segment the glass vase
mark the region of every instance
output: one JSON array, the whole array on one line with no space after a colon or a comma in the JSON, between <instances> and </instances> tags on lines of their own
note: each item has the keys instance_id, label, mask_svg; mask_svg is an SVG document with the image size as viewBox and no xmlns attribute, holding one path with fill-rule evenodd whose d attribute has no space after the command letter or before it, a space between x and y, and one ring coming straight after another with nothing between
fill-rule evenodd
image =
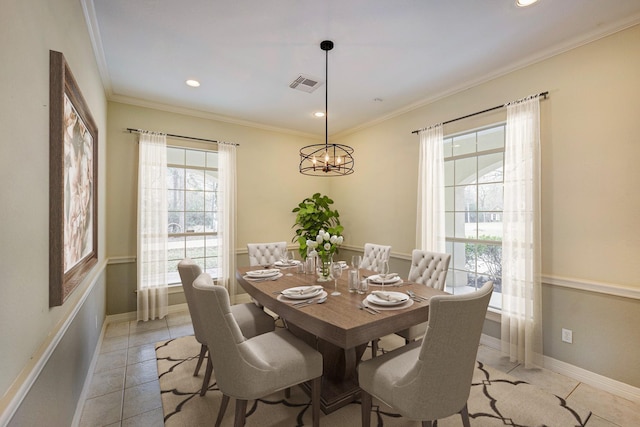
<instances>
[{"instance_id":1,"label":"glass vase","mask_svg":"<svg viewBox=\"0 0 640 427\"><path fill-rule=\"evenodd\" d=\"M317 270L318 276L318 281L323 282L330 281L332 280L331 275L332 257L318 257L318 266Z\"/></svg>"}]
</instances>

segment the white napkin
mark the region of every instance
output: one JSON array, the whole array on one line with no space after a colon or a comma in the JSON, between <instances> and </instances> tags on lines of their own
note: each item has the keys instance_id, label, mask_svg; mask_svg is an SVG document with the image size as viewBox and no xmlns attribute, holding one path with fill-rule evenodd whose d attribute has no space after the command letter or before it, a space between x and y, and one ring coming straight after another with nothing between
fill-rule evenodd
<instances>
[{"instance_id":1,"label":"white napkin","mask_svg":"<svg viewBox=\"0 0 640 427\"><path fill-rule=\"evenodd\" d=\"M380 291L374 291L370 293L383 300L389 301L392 302L398 302L403 301L406 299L405 298L390 294L386 292Z\"/></svg>"},{"instance_id":2,"label":"white napkin","mask_svg":"<svg viewBox=\"0 0 640 427\"><path fill-rule=\"evenodd\" d=\"M283 295L303 295L312 294L324 288L321 286L309 286L307 287L295 289L287 289L283 291L282 292Z\"/></svg>"}]
</instances>

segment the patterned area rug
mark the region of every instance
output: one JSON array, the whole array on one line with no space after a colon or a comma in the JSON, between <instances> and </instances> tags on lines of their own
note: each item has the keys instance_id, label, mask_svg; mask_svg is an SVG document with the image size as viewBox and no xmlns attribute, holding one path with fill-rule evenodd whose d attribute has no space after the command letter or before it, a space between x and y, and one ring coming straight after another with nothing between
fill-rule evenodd
<instances>
[{"instance_id":1,"label":"patterned area rug","mask_svg":"<svg viewBox=\"0 0 640 427\"><path fill-rule=\"evenodd\" d=\"M507 426L519 427L532 426L585 426L591 415L589 411L574 406L570 407L564 399L545 392L532 385L477 362L468 406L472 427ZM199 396L206 363L202 367L199 376L193 377L200 346L192 335L156 344L156 352L165 426L211 426L215 421L219 408L221 395L215 383L215 371L208 391L204 397ZM298 387L292 387L290 398L285 399L283 391L249 403L246 426L300 426L311 425L310 398ZM321 413L321 425L336 427L361 425L360 402L355 402L328 415ZM419 422L408 420L396 414L390 408L373 399L373 425L397 427L420 426ZM462 423L459 415L436 421L439 427L460 427ZM234 406L232 399L226 412L223 426L233 426Z\"/></svg>"}]
</instances>

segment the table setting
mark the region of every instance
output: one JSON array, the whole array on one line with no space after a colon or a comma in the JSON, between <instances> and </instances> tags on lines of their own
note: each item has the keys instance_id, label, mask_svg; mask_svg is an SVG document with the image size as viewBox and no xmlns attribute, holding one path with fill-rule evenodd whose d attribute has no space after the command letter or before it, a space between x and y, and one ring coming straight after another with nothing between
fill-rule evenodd
<instances>
[{"instance_id":1,"label":"table setting","mask_svg":"<svg viewBox=\"0 0 640 427\"><path fill-rule=\"evenodd\" d=\"M364 307L378 311L404 309L409 307L413 304L415 300L407 294L401 292L383 291L376 291L374 290L366 296L362 303Z\"/></svg>"},{"instance_id":2,"label":"table setting","mask_svg":"<svg viewBox=\"0 0 640 427\"><path fill-rule=\"evenodd\" d=\"M253 270L247 271L243 277L246 280L250 280L255 282L259 281L276 280L283 276L279 268L268 268L267 269Z\"/></svg>"},{"instance_id":3,"label":"table setting","mask_svg":"<svg viewBox=\"0 0 640 427\"><path fill-rule=\"evenodd\" d=\"M290 304L293 306L302 306L314 303L320 303L325 301L328 294L327 293L322 286L316 285L312 286L301 286L289 288L276 292L278 295L277 300Z\"/></svg>"}]
</instances>

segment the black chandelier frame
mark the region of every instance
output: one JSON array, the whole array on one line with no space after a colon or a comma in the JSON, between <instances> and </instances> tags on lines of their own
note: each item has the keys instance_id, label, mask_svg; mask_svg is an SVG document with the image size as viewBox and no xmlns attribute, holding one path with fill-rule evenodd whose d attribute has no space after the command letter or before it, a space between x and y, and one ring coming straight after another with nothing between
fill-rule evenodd
<instances>
[{"instance_id":1,"label":"black chandelier frame","mask_svg":"<svg viewBox=\"0 0 640 427\"><path fill-rule=\"evenodd\" d=\"M332 41L326 40L320 43L321 49L325 51L326 56L325 65L325 144L314 144L306 146L300 149L300 159L299 170L301 174L313 176L341 176L353 174L354 161L353 157L354 149L347 145L333 143L329 144L328 139L328 52L333 49L334 45Z\"/></svg>"}]
</instances>

